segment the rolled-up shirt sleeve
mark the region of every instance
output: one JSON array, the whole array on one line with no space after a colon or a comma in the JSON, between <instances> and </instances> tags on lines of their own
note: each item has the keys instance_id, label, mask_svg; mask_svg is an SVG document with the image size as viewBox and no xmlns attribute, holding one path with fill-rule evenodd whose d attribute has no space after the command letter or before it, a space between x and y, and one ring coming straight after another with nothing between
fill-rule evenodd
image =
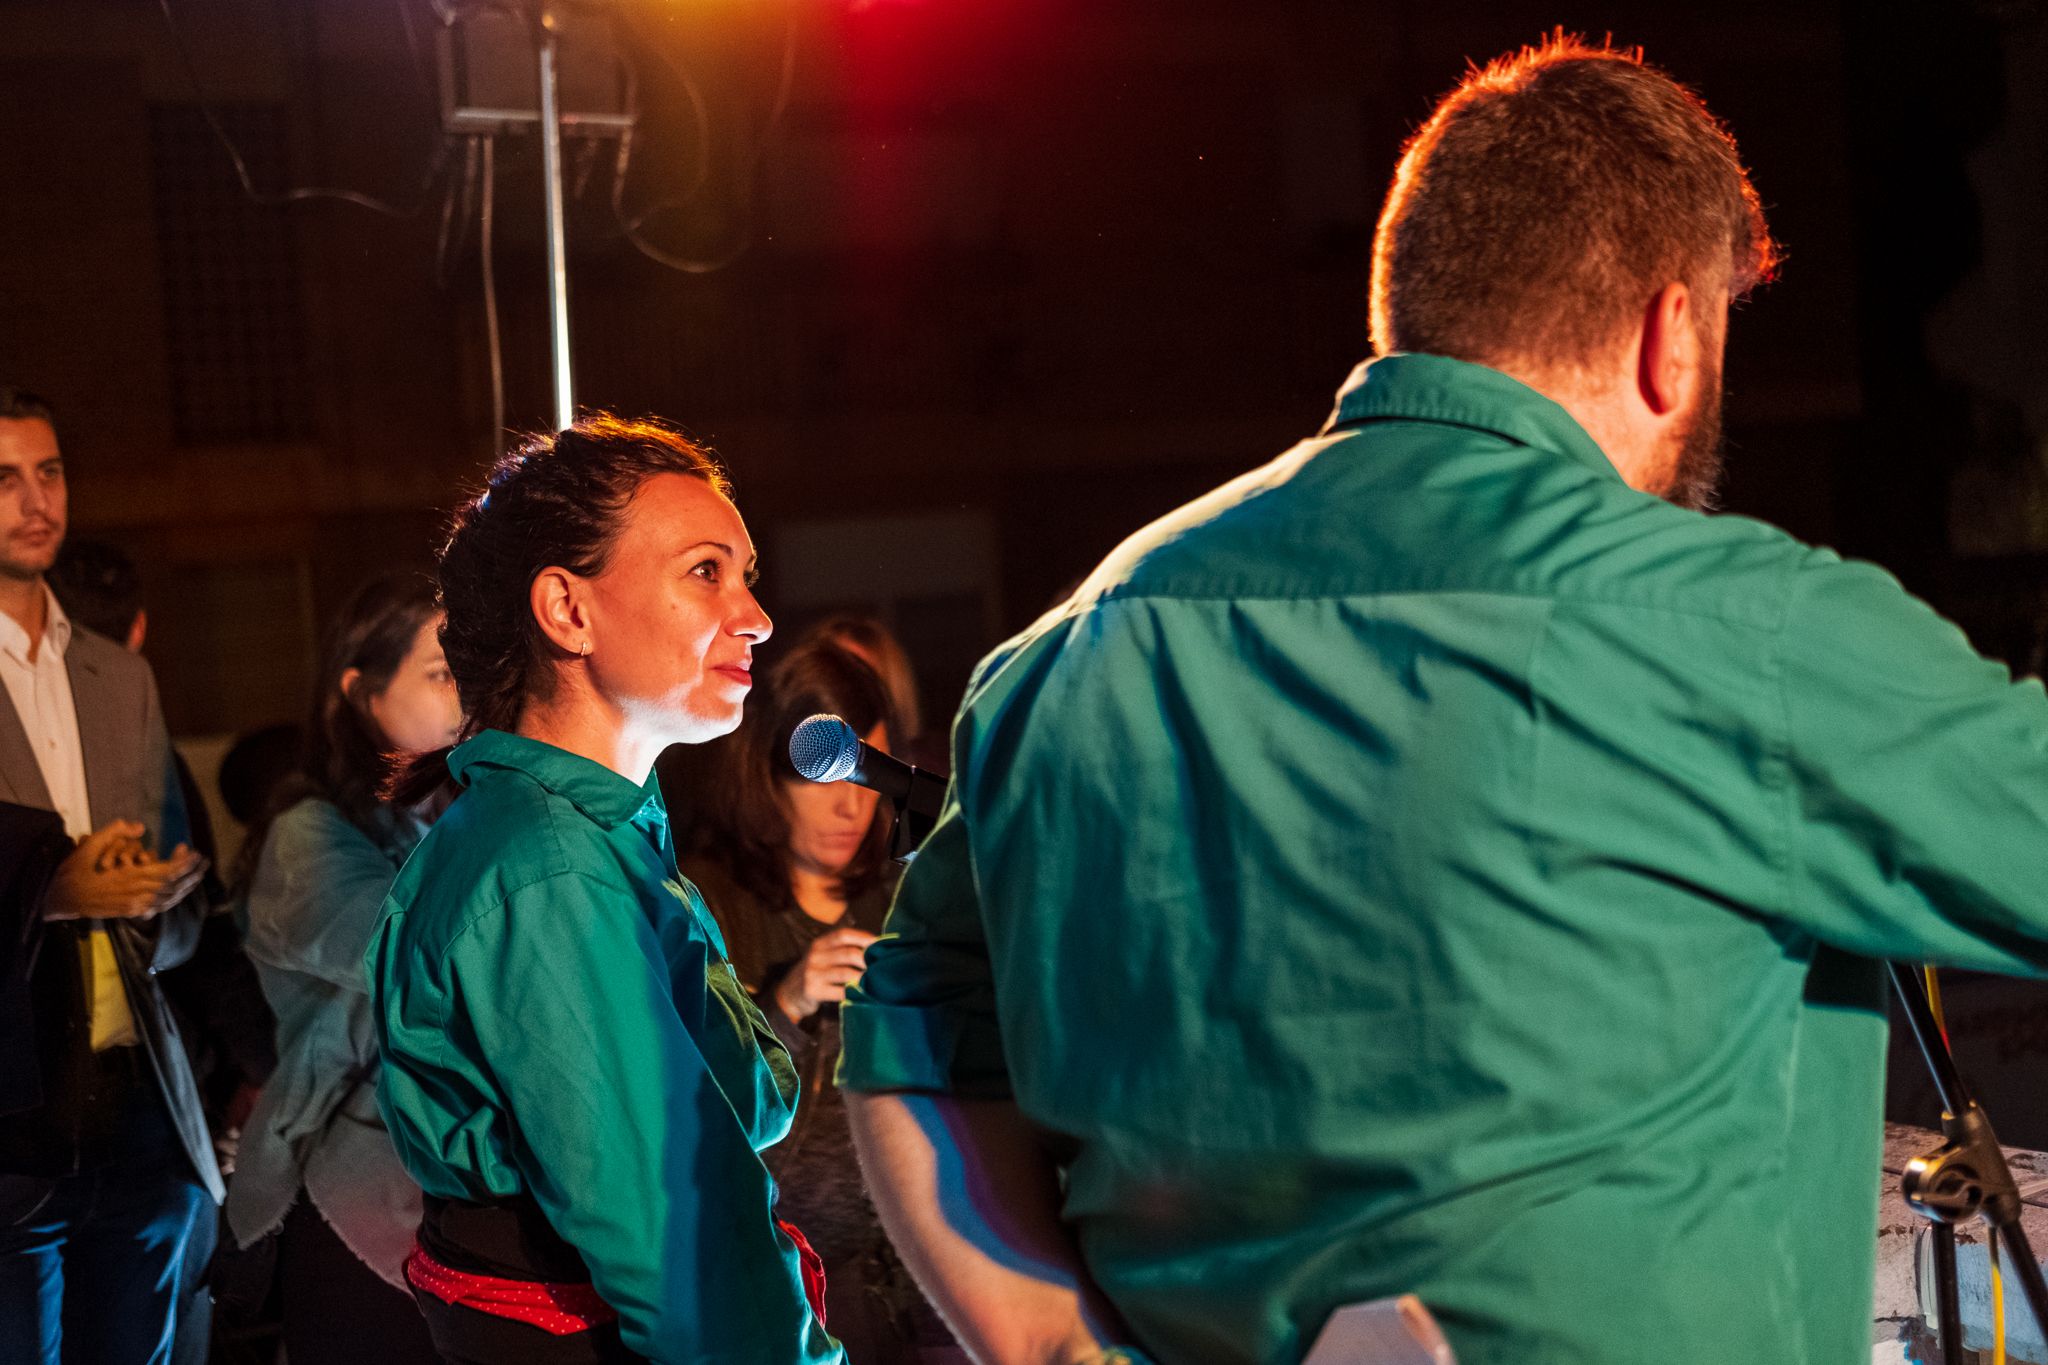
<instances>
[{"instance_id":1,"label":"rolled-up shirt sleeve","mask_svg":"<svg viewBox=\"0 0 2048 1365\"><path fill-rule=\"evenodd\" d=\"M947 1093L966 1098L1008 1098L1011 1092L996 1016L994 983L976 884L967 824L955 793L950 791L939 821L904 873L882 936L867 949L865 971L843 1004L839 1085L855 1092L912 1091Z\"/></svg>"},{"instance_id":2,"label":"rolled-up shirt sleeve","mask_svg":"<svg viewBox=\"0 0 2048 1365\"><path fill-rule=\"evenodd\" d=\"M461 1051L487 1058L517 1129L515 1164L556 1230L582 1253L600 1296L618 1312L625 1346L658 1362L809 1361L839 1357L803 1298L795 1245L774 1225L772 1183L678 1008L656 933L625 890L580 873L563 873L513 892L498 911L478 918L448 947L450 990L465 1003L449 1025L475 1035L449 1039Z\"/></svg>"},{"instance_id":3,"label":"rolled-up shirt sleeve","mask_svg":"<svg viewBox=\"0 0 2048 1365\"><path fill-rule=\"evenodd\" d=\"M2048 974L2048 701L2038 680L2014 682L2005 667L1978 656L1961 632L1880 570L1820 551L1795 575L1780 650L1788 770L1788 918L1821 940L1856 953L2022 975Z\"/></svg>"}]
</instances>

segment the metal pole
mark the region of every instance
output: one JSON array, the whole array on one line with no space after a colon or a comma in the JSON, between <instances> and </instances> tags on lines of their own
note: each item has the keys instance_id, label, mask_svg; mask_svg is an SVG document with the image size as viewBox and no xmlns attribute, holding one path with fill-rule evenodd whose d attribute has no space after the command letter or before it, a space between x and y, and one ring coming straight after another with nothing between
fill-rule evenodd
<instances>
[{"instance_id":1,"label":"metal pole","mask_svg":"<svg viewBox=\"0 0 2048 1365\"><path fill-rule=\"evenodd\" d=\"M1934 1223L1931 1230L1936 1300L1937 1336L1943 1365L1964 1365L1964 1329L1960 1313L1959 1277L1955 1229L1950 1224Z\"/></svg>"},{"instance_id":2,"label":"metal pole","mask_svg":"<svg viewBox=\"0 0 2048 1365\"><path fill-rule=\"evenodd\" d=\"M546 265L548 276L556 429L568 428L575 420L570 346L563 173L557 68L558 44L553 15L545 0L541 0L537 14L536 43L538 54L539 111L546 218Z\"/></svg>"}]
</instances>

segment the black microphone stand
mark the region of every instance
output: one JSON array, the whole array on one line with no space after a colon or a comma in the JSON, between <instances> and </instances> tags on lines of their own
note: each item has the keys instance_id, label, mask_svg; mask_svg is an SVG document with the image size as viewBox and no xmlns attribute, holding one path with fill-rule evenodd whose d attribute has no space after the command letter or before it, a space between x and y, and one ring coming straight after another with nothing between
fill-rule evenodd
<instances>
[{"instance_id":1,"label":"black microphone stand","mask_svg":"<svg viewBox=\"0 0 2048 1365\"><path fill-rule=\"evenodd\" d=\"M1900 1184L1909 1206L1932 1223L1938 1337L1944 1365L1964 1365L1955 1228L1982 1215L2006 1249L2036 1323L2048 1336L2048 1283L2021 1227L2022 1205L2016 1184L1987 1116L1967 1091L1934 1015L1924 986L1909 967L1893 961L1886 965L1943 1107L1942 1127L1947 1140L1939 1149L1910 1161Z\"/></svg>"},{"instance_id":2,"label":"black microphone stand","mask_svg":"<svg viewBox=\"0 0 2048 1365\"><path fill-rule=\"evenodd\" d=\"M890 840L890 858L898 862L907 862L929 835L936 822L935 818L917 809L907 799L902 801L890 800L896 813ZM929 777L921 770L914 770L921 777Z\"/></svg>"}]
</instances>

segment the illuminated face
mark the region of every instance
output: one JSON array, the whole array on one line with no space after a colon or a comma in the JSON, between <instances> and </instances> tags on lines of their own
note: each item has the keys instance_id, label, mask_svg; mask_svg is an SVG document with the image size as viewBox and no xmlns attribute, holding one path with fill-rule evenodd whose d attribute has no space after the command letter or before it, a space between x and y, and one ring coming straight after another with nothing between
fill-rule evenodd
<instances>
[{"instance_id":1,"label":"illuminated face","mask_svg":"<svg viewBox=\"0 0 2048 1365\"><path fill-rule=\"evenodd\" d=\"M424 752L454 744L462 717L457 690L437 635L443 618L437 613L422 624L407 653L383 689L367 699L366 708L388 746L399 751Z\"/></svg>"},{"instance_id":2,"label":"illuminated face","mask_svg":"<svg viewBox=\"0 0 2048 1365\"><path fill-rule=\"evenodd\" d=\"M880 794L849 782L815 783L799 779L780 782L781 802L790 827L789 854L793 868L834 878L843 873L858 852L874 820ZM861 738L870 746L887 753L887 728L879 723Z\"/></svg>"},{"instance_id":3,"label":"illuminated face","mask_svg":"<svg viewBox=\"0 0 2048 1365\"><path fill-rule=\"evenodd\" d=\"M54 428L41 418L0 418L0 576L17 579L33 579L50 570L66 532L68 499L64 471Z\"/></svg>"},{"instance_id":4,"label":"illuminated face","mask_svg":"<svg viewBox=\"0 0 2048 1365\"><path fill-rule=\"evenodd\" d=\"M737 509L704 479L666 472L647 479L627 505L604 571L590 580L590 683L630 726L670 742L699 743L729 732L739 724L751 681L753 647L768 638L773 626L751 594L756 551Z\"/></svg>"}]
</instances>

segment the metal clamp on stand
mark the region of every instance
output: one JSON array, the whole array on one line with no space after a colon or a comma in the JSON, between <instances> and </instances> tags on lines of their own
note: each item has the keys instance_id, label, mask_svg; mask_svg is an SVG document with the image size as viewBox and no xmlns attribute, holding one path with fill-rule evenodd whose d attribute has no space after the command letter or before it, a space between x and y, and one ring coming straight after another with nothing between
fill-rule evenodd
<instances>
[{"instance_id":1,"label":"metal clamp on stand","mask_svg":"<svg viewBox=\"0 0 2048 1365\"><path fill-rule=\"evenodd\" d=\"M2021 1227L2022 1204L2017 1186L1989 1120L1965 1088L1924 989L1909 967L1888 963L1891 978L1943 1106L1943 1131L1949 1140L1931 1154L1911 1160L1901 1180L1901 1191L1911 1208L1932 1222L1939 1340L1945 1365L1963 1365L1964 1352L1954 1228L1981 1216L1992 1226L1996 1240L2005 1247L2036 1323L2048 1334L2048 1283Z\"/></svg>"},{"instance_id":2,"label":"metal clamp on stand","mask_svg":"<svg viewBox=\"0 0 2048 1365\"><path fill-rule=\"evenodd\" d=\"M1935 1222L1959 1226L1982 1214L1995 1228L2018 1222L2021 1205L2016 1183L1983 1110L1970 1100L1961 1114L1945 1110L1942 1128L1950 1141L1929 1154L1912 1159L1902 1176L1901 1194L1916 1212Z\"/></svg>"}]
</instances>

